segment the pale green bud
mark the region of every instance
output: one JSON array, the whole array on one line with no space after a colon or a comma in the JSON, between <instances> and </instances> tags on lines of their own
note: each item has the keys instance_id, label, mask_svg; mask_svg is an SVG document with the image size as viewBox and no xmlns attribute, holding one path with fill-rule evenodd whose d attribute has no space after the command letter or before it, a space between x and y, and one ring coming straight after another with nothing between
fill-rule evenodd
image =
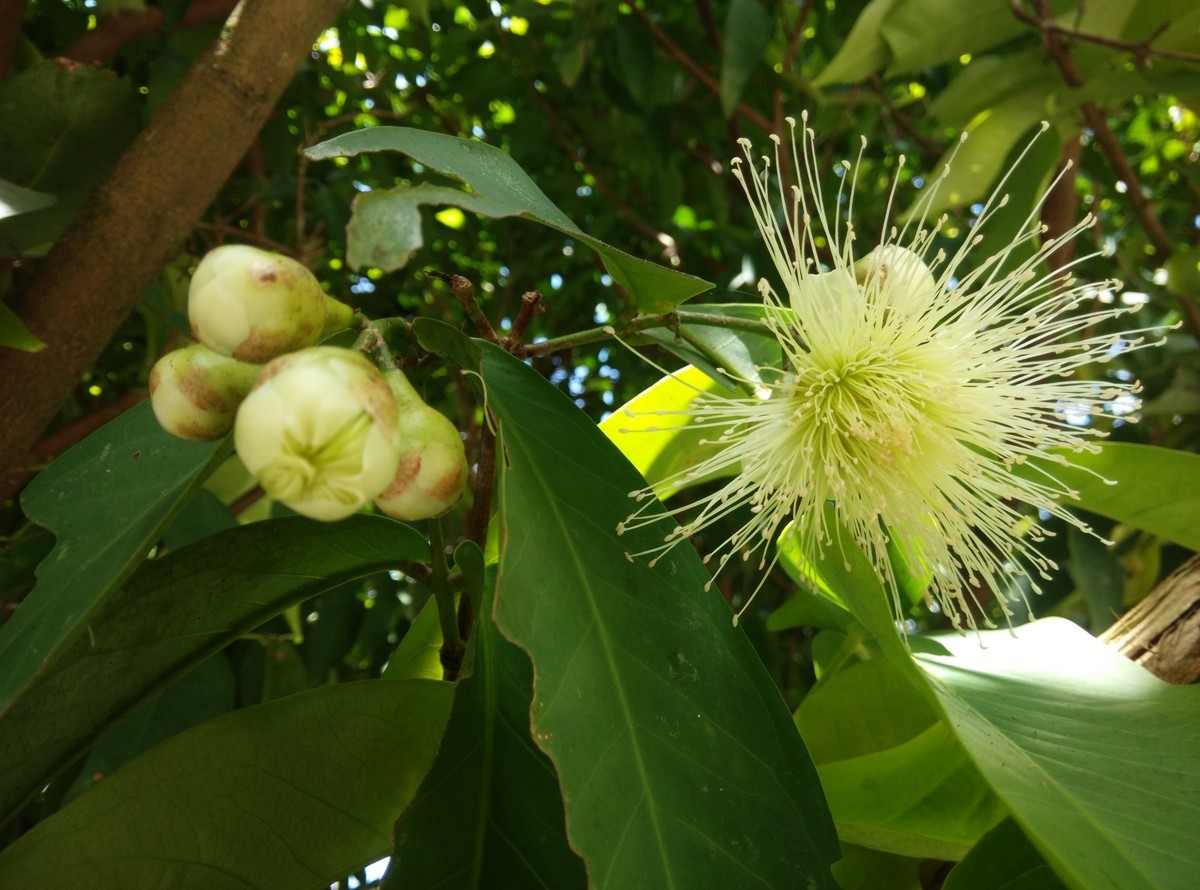
<instances>
[{"instance_id":1,"label":"pale green bud","mask_svg":"<svg viewBox=\"0 0 1200 890\"><path fill-rule=\"evenodd\" d=\"M357 352L334 347L314 347L276 358L263 369L258 382L239 410L234 431L237 453L268 494L304 516L330 522L350 515L382 493L395 477L401 456L397 407L387 382L373 364Z\"/></svg>"},{"instance_id":2,"label":"pale green bud","mask_svg":"<svg viewBox=\"0 0 1200 890\"><path fill-rule=\"evenodd\" d=\"M410 521L432 518L443 514L461 499L468 481L468 468L463 441L456 427L443 415L423 402L400 371L388 371L385 375L395 395L399 411L398 429L401 441L402 454L396 474L387 488L375 501L376 508L390 517Z\"/></svg>"},{"instance_id":3,"label":"pale green bud","mask_svg":"<svg viewBox=\"0 0 1200 890\"><path fill-rule=\"evenodd\" d=\"M244 245L226 245L212 250L202 259L189 285L188 315L195 337L214 351L248 362L264 362L315 343L323 334L348 326L354 310L326 295L314 275L300 263L284 256Z\"/></svg>"},{"instance_id":4,"label":"pale green bud","mask_svg":"<svg viewBox=\"0 0 1200 890\"><path fill-rule=\"evenodd\" d=\"M894 244L887 244L877 247L853 265L853 271L856 281L870 293L875 292L881 300L891 306L901 309L911 307L922 311L938 293L936 279L920 255L910 249Z\"/></svg>"},{"instance_id":5,"label":"pale green bud","mask_svg":"<svg viewBox=\"0 0 1200 890\"><path fill-rule=\"evenodd\" d=\"M225 437L233 427L238 407L252 388L261 368L217 354L199 343L167 354L158 360L150 372L149 381L152 408L160 424L168 433L184 439L210 441Z\"/></svg>"}]
</instances>

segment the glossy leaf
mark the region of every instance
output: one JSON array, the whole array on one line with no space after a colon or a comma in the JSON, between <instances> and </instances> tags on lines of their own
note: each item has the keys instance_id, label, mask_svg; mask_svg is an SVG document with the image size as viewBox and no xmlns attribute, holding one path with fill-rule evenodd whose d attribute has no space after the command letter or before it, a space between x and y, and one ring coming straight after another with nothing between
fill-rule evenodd
<instances>
[{"instance_id":1,"label":"glossy leaf","mask_svg":"<svg viewBox=\"0 0 1200 890\"><path fill-rule=\"evenodd\" d=\"M1189 887L1200 872L1200 853L1192 829L1200 820L1200 688L1167 685L1065 619L1046 619L1021 627L1015 638L1003 630L974 636L938 638L950 654L916 656L957 734L1023 830L1069 886L1094 890Z\"/></svg>"},{"instance_id":2,"label":"glossy leaf","mask_svg":"<svg viewBox=\"0 0 1200 890\"><path fill-rule=\"evenodd\" d=\"M100 890L163 887L211 890L325 886L386 853L392 824L411 799L436 750L449 712L452 687L441 682L376 680L325 687L224 715L179 735L154 748L33 829L0 854L0 884L6 887L77 886Z\"/></svg>"},{"instance_id":3,"label":"glossy leaf","mask_svg":"<svg viewBox=\"0 0 1200 890\"><path fill-rule=\"evenodd\" d=\"M1136 444L1110 442L1103 444L1098 454L1071 455L1071 461L1083 469L1055 468L1054 472L1076 491L1077 495L1073 502L1087 510L1134 526L1194 550L1200 550L1200 524L1195 520L1200 513L1200 454Z\"/></svg>"},{"instance_id":4,"label":"glossy leaf","mask_svg":"<svg viewBox=\"0 0 1200 890\"><path fill-rule=\"evenodd\" d=\"M471 191L423 186L415 188L404 187L373 194L362 206L370 208L370 222L355 223L351 233L361 239L350 244L350 252L361 262L378 260L386 272L399 267L420 242L412 235L417 205L428 203L448 204L495 218L518 216L543 224L591 247L601 258L608 272L644 312L662 312L712 287L710 283L637 258L588 235L569 219L506 153L486 143L402 127L375 127L339 136L306 150L309 157L317 160L358 155L365 152L390 151L402 152L429 168L464 183ZM399 252L391 245L395 229L405 234Z\"/></svg>"},{"instance_id":5,"label":"glossy leaf","mask_svg":"<svg viewBox=\"0 0 1200 890\"><path fill-rule=\"evenodd\" d=\"M82 633L96 608L142 564L156 541L193 492L232 449L228 443L193 443L173 438L160 429L147 402L133 408L60 456L25 489L21 501L27 517L55 533L56 546L37 569L38 582L0 634L0 716L10 707L14 696L44 668L56 651ZM119 518L119 522L105 521L102 517Z\"/></svg>"},{"instance_id":6,"label":"glossy leaf","mask_svg":"<svg viewBox=\"0 0 1200 890\"><path fill-rule=\"evenodd\" d=\"M288 607L346 581L410 560L428 560L428 544L413 528L382 517L355 516L336 524L324 524L297 517L267 521L219 533L158 561L147 563L125 586L89 618L89 634L54 655L0 721L0 762L18 766L0 771L0 813L9 813L95 740L99 733L156 689Z\"/></svg>"},{"instance_id":7,"label":"glossy leaf","mask_svg":"<svg viewBox=\"0 0 1200 890\"><path fill-rule=\"evenodd\" d=\"M626 559L626 551L646 548L670 527L619 537L615 526L630 510L629 492L642 481L586 417L533 370L486 344L481 359L491 408L500 425L504 461L498 492L502 545L494 615L502 632L529 653L534 665L533 737L558 768L572 847L585 859L591 886L832 886L829 865L838 857L836 840L814 771L776 688L744 634L732 626L728 605L703 589L706 574L692 550L681 545L651 566L646 557Z\"/></svg>"},{"instance_id":8,"label":"glossy leaf","mask_svg":"<svg viewBox=\"0 0 1200 890\"><path fill-rule=\"evenodd\" d=\"M568 845L557 777L552 764L530 738L529 708L532 692L532 674L528 657L500 635L490 620L492 597L486 594L471 636L470 650L455 690L454 705L439 754L412 804L396 825L395 846L385 888L436 887L475 888L495 886L502 875L505 886L562 889L587 887L583 863Z\"/></svg>"}]
</instances>

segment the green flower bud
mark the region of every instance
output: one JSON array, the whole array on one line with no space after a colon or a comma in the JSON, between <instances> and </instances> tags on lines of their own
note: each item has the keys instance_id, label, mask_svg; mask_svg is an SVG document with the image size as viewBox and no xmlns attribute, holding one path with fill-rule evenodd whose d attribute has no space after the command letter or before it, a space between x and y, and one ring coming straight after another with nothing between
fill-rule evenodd
<instances>
[{"instance_id":1,"label":"green flower bud","mask_svg":"<svg viewBox=\"0 0 1200 890\"><path fill-rule=\"evenodd\" d=\"M168 433L184 439L207 441L219 439L228 434L233 427L238 407L252 388L261 368L217 354L199 343L167 354L158 360L150 372L149 381L152 408L160 424Z\"/></svg>"},{"instance_id":2,"label":"green flower bud","mask_svg":"<svg viewBox=\"0 0 1200 890\"><path fill-rule=\"evenodd\" d=\"M397 407L387 382L373 364L359 353L335 347L314 347L276 358L264 368L255 387L239 409L234 431L237 453L268 494L304 516L330 522L350 515L384 491L394 478L401 458Z\"/></svg>"},{"instance_id":3,"label":"green flower bud","mask_svg":"<svg viewBox=\"0 0 1200 890\"><path fill-rule=\"evenodd\" d=\"M385 374L395 396L399 411L398 428L401 440L402 454L395 477L385 491L375 499L375 505L380 511L393 518L409 521L431 518L443 514L462 498L468 479L468 467L463 442L456 427L443 415L425 404L400 371L390 371Z\"/></svg>"},{"instance_id":4,"label":"green flower bud","mask_svg":"<svg viewBox=\"0 0 1200 890\"><path fill-rule=\"evenodd\" d=\"M312 273L296 260L245 245L225 245L212 250L202 259L189 285L188 313L194 336L215 352L249 362L264 362L315 343L323 334L346 327L353 317L353 309L327 296Z\"/></svg>"}]
</instances>

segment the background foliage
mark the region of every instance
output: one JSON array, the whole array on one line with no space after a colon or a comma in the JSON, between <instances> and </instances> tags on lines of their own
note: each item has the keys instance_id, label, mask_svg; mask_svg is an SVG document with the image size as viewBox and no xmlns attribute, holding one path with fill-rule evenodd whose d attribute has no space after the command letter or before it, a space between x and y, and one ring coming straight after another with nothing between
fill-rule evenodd
<instances>
[{"instance_id":1,"label":"background foliage","mask_svg":"<svg viewBox=\"0 0 1200 890\"><path fill-rule=\"evenodd\" d=\"M1161 683L1093 638L1199 548L1200 343L1200 11L1188 0L586 2L353 2L328 24L229 180L83 375L39 444L5 471L0 600L0 800L4 805L0 885L39 887L85 874L94 886L219 886L359 886L366 863L397 852L387 886L745 886L944 887L1189 887L1200 881L1200 860L1185 828L1198 822L1196 689ZM896 212L911 205L967 131L942 196L950 240L965 237L995 181L1043 119L1052 126L1005 187L1013 201L985 236L993 245L1011 237L1056 169L1072 164L1040 212L1051 235L1092 214L1076 274L1125 285L1096 299L1143 302L1142 324L1178 325L1161 348L1124 355L1115 371L1144 382L1140 423L1117 421L1099 469L1121 486L1080 485L1080 503L1112 546L1063 530L1046 548L1063 568L1033 603L1038 622L1012 642L914 637L915 661L894 634L883 594L834 564L818 568L835 598L812 596L786 557L734 632L727 616L760 581L752 571L726 573L703 595L704 570L690 550L656 572L626 563L614 530L641 472L652 485L697 451L694 438L639 439L602 420L661 376L610 339L566 336L611 323L670 366L772 362L770 346L745 333L644 321L674 307L744 316L770 263L728 165L743 135L760 147L804 110L817 134L825 193L836 193L835 163L863 151L854 208L862 239L876 239L897 180ZM186 337L187 275L210 247L244 241L298 257L338 296L370 316L419 319L396 346L417 388L461 428L480 470L473 495L435 529L364 516L322 527L267 501L227 449L165 440L142 400L149 366ZM0 46L0 344L22 351L98 324L66 309L53 328L26 328L23 305L58 256L49 249L224 26L231 1L4 3L20 20ZM478 618L457 686L443 679L434 601L440 562ZM463 275L502 338L532 290L546 299L524 334L524 362L458 332L474 327L449 287L426 270ZM943 617L914 604L908 631L937 632ZM490 534L489 417L499 428ZM732 530L715 526L694 543L703 554Z\"/></svg>"}]
</instances>

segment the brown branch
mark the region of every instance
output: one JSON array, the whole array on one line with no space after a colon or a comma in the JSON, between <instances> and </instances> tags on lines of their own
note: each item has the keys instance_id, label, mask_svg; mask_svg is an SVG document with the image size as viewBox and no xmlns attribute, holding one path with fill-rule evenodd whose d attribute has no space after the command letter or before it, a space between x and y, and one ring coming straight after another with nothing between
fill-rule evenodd
<instances>
[{"instance_id":1,"label":"brown branch","mask_svg":"<svg viewBox=\"0 0 1200 890\"><path fill-rule=\"evenodd\" d=\"M81 375L91 365L205 211L240 161L300 64L309 56L315 38L342 10L345 0L257 0L245 4L227 34L201 55L43 261L29 286L12 307L47 348L35 354L0 348L0 415L6 418L6 432L0 444L0 477L8 477L55 415Z\"/></svg>"},{"instance_id":2,"label":"brown branch","mask_svg":"<svg viewBox=\"0 0 1200 890\"><path fill-rule=\"evenodd\" d=\"M1200 676L1200 556L1194 556L1157 585L1146 598L1132 608L1101 635L1100 639L1112 646L1165 681L1178 684L1190 684Z\"/></svg>"},{"instance_id":3,"label":"brown branch","mask_svg":"<svg viewBox=\"0 0 1200 890\"><path fill-rule=\"evenodd\" d=\"M1164 262L1173 252L1173 245L1144 190L1141 180L1126 156L1119 141L1108 125L1105 115L1095 103L1089 101L1080 104L1085 124L1092 130L1096 141L1114 173L1125 186L1125 194L1159 261ZM1073 32L1055 25L1049 0L1031 0L1038 17L1032 16L1023 9L1021 0L1010 0L1014 13L1019 19L1040 29L1043 41L1048 53L1059 68L1065 81L1074 89L1084 86L1084 78L1072 56L1068 40ZM1186 296L1178 296L1189 330L1195 338L1200 339L1200 305Z\"/></svg>"},{"instance_id":4,"label":"brown branch","mask_svg":"<svg viewBox=\"0 0 1200 890\"><path fill-rule=\"evenodd\" d=\"M498 343L500 339L474 296L474 289L469 279L462 275L445 273L427 268L426 274L447 284L452 294L463 307L465 312L474 324L479 335L484 339L493 343Z\"/></svg>"},{"instance_id":5,"label":"brown branch","mask_svg":"<svg viewBox=\"0 0 1200 890\"><path fill-rule=\"evenodd\" d=\"M126 44L136 38L157 32L163 27L163 12L159 6L147 6L142 10L123 10L101 18L94 29L85 33L62 52L60 56L88 64L103 65ZM238 0L193 0L179 25L183 28L226 21L236 5Z\"/></svg>"},{"instance_id":6,"label":"brown branch","mask_svg":"<svg viewBox=\"0 0 1200 890\"><path fill-rule=\"evenodd\" d=\"M629 8L647 26L656 42L710 92L719 97L721 93L720 85L714 77L696 62L652 21L647 11L632 3ZM734 116L742 118L758 127L767 133L774 133L775 129L770 121L758 112L750 108L743 103L739 103L734 110Z\"/></svg>"},{"instance_id":7,"label":"brown branch","mask_svg":"<svg viewBox=\"0 0 1200 890\"><path fill-rule=\"evenodd\" d=\"M26 0L0 0L0 83L4 82L9 74L15 49L21 35L21 29L27 4Z\"/></svg>"},{"instance_id":8,"label":"brown branch","mask_svg":"<svg viewBox=\"0 0 1200 890\"><path fill-rule=\"evenodd\" d=\"M1172 21L1165 21L1151 34L1138 43L1126 41L1065 26L1054 20L1052 10L1048 15L1041 0L1033 0L1038 12L1036 16L1024 10L1025 0L1010 0L1010 5L1015 16L1023 22L1047 34L1053 34L1064 43L1068 40L1090 43L1133 54L1140 68L1150 68L1153 58L1160 58L1200 65L1200 55L1179 51L1155 48L1151 45L1171 27Z\"/></svg>"},{"instance_id":9,"label":"brown branch","mask_svg":"<svg viewBox=\"0 0 1200 890\"><path fill-rule=\"evenodd\" d=\"M943 153L943 147L920 132L908 117L897 107L888 94L883 80L877 74L871 76L869 82L873 90L888 110L890 118L896 122L905 133L917 143L924 155L928 158L939 158Z\"/></svg>"},{"instance_id":10,"label":"brown branch","mask_svg":"<svg viewBox=\"0 0 1200 890\"><path fill-rule=\"evenodd\" d=\"M534 89L530 79L528 83L531 97L558 144L572 164L578 165L587 175L591 176L597 189L620 218L662 246L662 253L672 267L678 267L681 262L675 240L646 221L621 198L609 184L607 178L583 158L576 148L580 143L564 131L559 122L560 118L552 104Z\"/></svg>"},{"instance_id":11,"label":"brown branch","mask_svg":"<svg viewBox=\"0 0 1200 890\"><path fill-rule=\"evenodd\" d=\"M1077 213L1078 202L1075 192L1075 183L1082 151L1082 141L1077 134L1075 138L1069 140L1064 144L1053 180L1054 184L1047 195L1041 213L1041 222L1046 228L1044 242L1048 243L1059 239L1075 225ZM1070 264L1074 254L1074 240L1063 241L1047 258L1047 263L1051 269L1061 269Z\"/></svg>"}]
</instances>

